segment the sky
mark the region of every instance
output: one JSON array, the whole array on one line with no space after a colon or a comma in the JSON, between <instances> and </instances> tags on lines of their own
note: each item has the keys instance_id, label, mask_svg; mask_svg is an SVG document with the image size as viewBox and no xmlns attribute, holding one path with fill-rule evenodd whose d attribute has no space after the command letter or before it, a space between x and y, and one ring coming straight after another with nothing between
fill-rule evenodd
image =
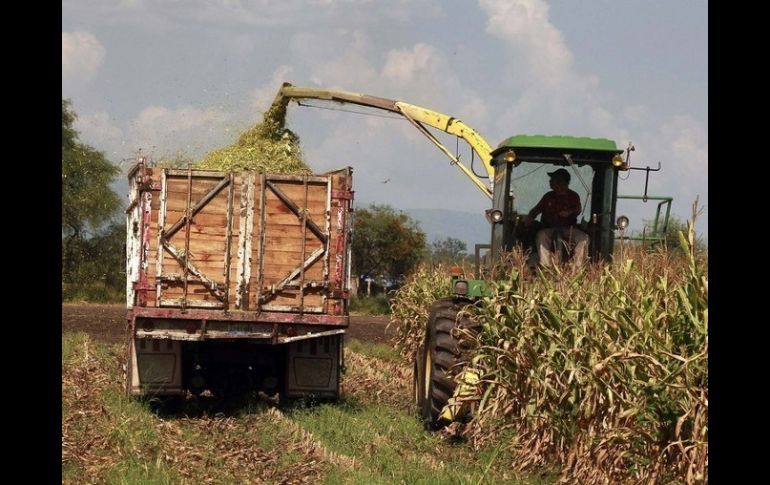
<instances>
[{"instance_id":1,"label":"sky","mask_svg":"<svg viewBox=\"0 0 770 485\"><path fill-rule=\"evenodd\" d=\"M673 213L686 220L697 195L704 209L697 230L708 236L708 3L704 0L556 0L241 0L62 0L62 96L71 99L81 140L100 150L126 171L139 152L157 159L180 155L198 160L210 150L232 143L240 132L259 121L282 83L364 93L409 102L454 116L479 131L492 146L515 134L573 135L613 139L622 149L633 143L632 166L663 168L650 176L649 194L674 196ZM289 105L288 124L300 137L306 161L316 173L352 165L357 205L374 202L401 208L443 208L481 214L491 203L447 158L405 120ZM643 203L619 203L619 212L630 215L632 229L654 216L655 202ZM620 183L619 194L642 194L645 172L634 171ZM470 149L460 145L460 160L470 161ZM455 139L438 135L454 151Z\"/></svg>"}]
</instances>

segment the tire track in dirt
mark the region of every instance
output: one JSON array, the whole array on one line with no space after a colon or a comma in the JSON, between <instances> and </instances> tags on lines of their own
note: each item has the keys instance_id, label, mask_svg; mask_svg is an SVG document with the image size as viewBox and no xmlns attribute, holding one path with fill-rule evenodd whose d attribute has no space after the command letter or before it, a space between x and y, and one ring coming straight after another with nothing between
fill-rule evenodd
<instances>
[{"instance_id":1,"label":"tire track in dirt","mask_svg":"<svg viewBox=\"0 0 770 485\"><path fill-rule=\"evenodd\" d=\"M155 414L137 402L127 400L122 396L121 381L123 377L116 363L121 359L121 347L94 342L89 337L69 335L67 351L62 360L62 466L68 471L62 483L106 483L115 474L123 474L132 463L154 470L156 477L164 470L171 473L175 482L184 484L205 483L237 483L293 485L319 483L330 470L351 461L325 452L325 448L304 434L281 426L289 422L274 411L260 407L254 412L238 416L181 413L169 416ZM272 436L271 440L265 441L263 436Z\"/></svg>"},{"instance_id":2,"label":"tire track in dirt","mask_svg":"<svg viewBox=\"0 0 770 485\"><path fill-rule=\"evenodd\" d=\"M348 470L367 470L367 474L375 472L370 463L362 463L360 456L343 454L332 450L324 442L293 419L272 406L257 416L236 417L215 417L199 416L194 418L178 416L174 419L152 418L160 439L157 458L176 471L183 482L192 483L197 479L208 482L224 478L242 480L246 483L308 483L325 475L331 466ZM341 383L343 394L354 398L363 405L383 405L407 413L412 409L411 388L411 367L402 361L379 358L348 350L346 354L347 371ZM83 331L97 343L123 343L125 328L125 308L121 305L62 305L62 332ZM358 317L353 317L348 336L363 341L384 343L389 341L386 329L389 317ZM254 440L239 436L245 428L256 429L262 426L287 428L280 439L282 451L268 448ZM404 450L404 458L436 471L444 469L445 464L431 453ZM289 452L299 453L306 468L300 474L296 469L289 471L279 463ZM208 470L212 455L217 455L228 470L223 476L218 473L212 476ZM91 477L103 477L112 460L104 456L101 468L94 462ZM388 444L389 437L377 434L368 445L374 449ZM66 445L83 446L82 439L64 439ZM254 462L261 462L265 466L255 467ZM207 445L194 445L191 439ZM99 432L90 439L101 438ZM95 362L91 362L90 370L94 370ZM82 417L67 416L80 421ZM119 350L112 346L112 354ZM74 433L65 433L70 438Z\"/></svg>"}]
</instances>

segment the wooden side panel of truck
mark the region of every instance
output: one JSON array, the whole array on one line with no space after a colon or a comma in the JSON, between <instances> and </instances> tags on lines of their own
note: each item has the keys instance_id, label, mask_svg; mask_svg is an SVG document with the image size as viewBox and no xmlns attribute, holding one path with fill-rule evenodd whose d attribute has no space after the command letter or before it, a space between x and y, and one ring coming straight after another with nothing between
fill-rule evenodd
<instances>
[{"instance_id":1,"label":"wooden side panel of truck","mask_svg":"<svg viewBox=\"0 0 770 485\"><path fill-rule=\"evenodd\" d=\"M192 387L196 390L224 372L231 356L242 355L232 366L248 365L250 372L269 356L282 362L280 370L267 371L253 378L276 378L289 396L306 394L337 395L343 334L348 324L348 302L350 271L350 215L352 200L352 174L350 168L322 175L292 175L249 172L233 173L187 169L162 169L139 163L129 174L131 204L127 210L127 297L129 328L130 362L127 389L130 394L182 394Z\"/></svg>"}]
</instances>

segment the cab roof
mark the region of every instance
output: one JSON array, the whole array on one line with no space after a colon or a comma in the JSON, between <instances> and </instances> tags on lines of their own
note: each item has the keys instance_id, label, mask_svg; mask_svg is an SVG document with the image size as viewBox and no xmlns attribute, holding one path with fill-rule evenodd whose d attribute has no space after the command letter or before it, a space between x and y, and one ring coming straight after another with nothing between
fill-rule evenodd
<instances>
[{"instance_id":1,"label":"cab roof","mask_svg":"<svg viewBox=\"0 0 770 485\"><path fill-rule=\"evenodd\" d=\"M615 154L623 152L617 148L616 142L603 138L576 137L572 136L542 135L514 135L501 142L491 155L495 156L506 149L536 148L565 150L563 149L606 152Z\"/></svg>"}]
</instances>

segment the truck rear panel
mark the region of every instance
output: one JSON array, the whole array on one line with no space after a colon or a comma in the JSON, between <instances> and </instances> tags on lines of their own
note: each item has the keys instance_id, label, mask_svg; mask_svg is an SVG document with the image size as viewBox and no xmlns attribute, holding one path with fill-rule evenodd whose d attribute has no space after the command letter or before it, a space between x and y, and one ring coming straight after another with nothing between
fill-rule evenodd
<instances>
[{"instance_id":1,"label":"truck rear panel","mask_svg":"<svg viewBox=\"0 0 770 485\"><path fill-rule=\"evenodd\" d=\"M293 175L246 172L234 173L188 169L164 169L147 166L141 161L129 174L131 203L127 212L127 299L132 361L129 391L137 395L146 391L176 393L185 387L185 366L179 367L186 348L199 353L212 341L257 343L266 345L287 344L284 357L290 367L282 378L317 387L319 382L331 382L339 370L342 335L348 324L348 294L350 274L350 216L352 197L352 174L350 168L322 175ZM332 373L310 378L295 371L293 362L305 367L320 354L315 343L313 355L301 356L311 348L296 343L315 338L324 339L321 348L339 355L319 367ZM155 370L142 369L143 363Z\"/></svg>"}]
</instances>

